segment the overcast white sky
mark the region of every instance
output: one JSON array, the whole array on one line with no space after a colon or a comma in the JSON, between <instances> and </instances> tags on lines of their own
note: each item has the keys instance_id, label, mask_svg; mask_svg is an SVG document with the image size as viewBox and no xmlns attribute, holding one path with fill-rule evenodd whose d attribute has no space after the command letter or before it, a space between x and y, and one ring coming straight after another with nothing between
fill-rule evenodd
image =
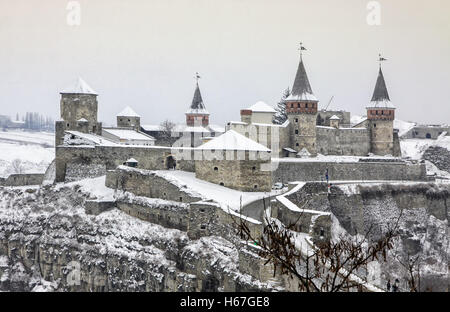
<instances>
[{"instance_id":1,"label":"overcast white sky","mask_svg":"<svg viewBox=\"0 0 450 312\"><path fill-rule=\"evenodd\" d=\"M366 0L143 0L81 0L81 26L67 25L67 0L0 0L0 113L15 116L16 112L37 111L59 118L59 92L81 75L99 94L99 120L112 124L118 112L128 104L143 117L143 124L158 124L166 118L181 122L193 96L195 71L201 74L200 85L204 101L211 114L211 122L223 125L226 121L239 119L239 110L262 100L274 106L287 86L292 86L298 63L298 44L301 40L307 48L304 59L313 90L323 108L335 96L331 108L348 110L355 114L363 114L372 94L378 70L377 56L380 51L388 60L384 65L384 72L391 99L396 106L398 119L431 123L450 123L450 0L381 0L381 26L371 26L365 21L369 12Z\"/></svg>"}]
</instances>

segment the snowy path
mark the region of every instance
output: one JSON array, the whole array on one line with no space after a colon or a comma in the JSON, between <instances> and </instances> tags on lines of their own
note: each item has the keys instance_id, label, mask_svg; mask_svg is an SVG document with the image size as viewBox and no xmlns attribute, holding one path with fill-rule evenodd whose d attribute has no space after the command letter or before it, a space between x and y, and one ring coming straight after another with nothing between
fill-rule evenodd
<instances>
[{"instance_id":1,"label":"snowy path","mask_svg":"<svg viewBox=\"0 0 450 312\"><path fill-rule=\"evenodd\" d=\"M292 235L293 233L295 246L304 256L309 256L313 254L316 247L312 241L311 232L314 226L314 222L318 216L328 215L331 216L331 212L326 212L307 209L302 208L307 205L308 201L303 207L299 207L293 203L288 199L286 197L300 190L305 184L304 182L299 182L294 188L287 192L275 198L287 208L293 211L301 213L309 213L314 215L311 219L310 232L308 233L297 232L291 231ZM349 280L357 283L365 287L372 292L384 292L384 290L365 281L357 275L353 273L349 275ZM342 268L339 273L342 275L347 275L348 271ZM328 261L324 266L328 269L330 268L330 264Z\"/></svg>"}]
</instances>

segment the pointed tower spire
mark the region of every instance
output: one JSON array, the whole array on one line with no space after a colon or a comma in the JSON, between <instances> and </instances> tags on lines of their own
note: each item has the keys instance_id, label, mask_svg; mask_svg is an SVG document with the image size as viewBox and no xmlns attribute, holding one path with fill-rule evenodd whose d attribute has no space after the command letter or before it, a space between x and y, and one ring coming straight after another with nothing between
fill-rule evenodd
<instances>
[{"instance_id":1,"label":"pointed tower spire","mask_svg":"<svg viewBox=\"0 0 450 312\"><path fill-rule=\"evenodd\" d=\"M383 73L381 68L380 66L378 76L371 102L372 101L373 102L390 101L389 95L387 89Z\"/></svg>"},{"instance_id":2,"label":"pointed tower spire","mask_svg":"<svg viewBox=\"0 0 450 312\"><path fill-rule=\"evenodd\" d=\"M186 121L187 125L192 126L195 124L199 123L203 126L207 126L209 123L209 114L204 105L199 86L198 81L201 78L197 72L195 77L196 81L196 87L190 108L186 113Z\"/></svg>"},{"instance_id":3,"label":"pointed tower spire","mask_svg":"<svg viewBox=\"0 0 450 312\"><path fill-rule=\"evenodd\" d=\"M296 101L317 101L317 99L314 95L307 75L303 61L302 54L306 49L300 42L300 60L291 93L287 100Z\"/></svg>"},{"instance_id":4,"label":"pointed tower spire","mask_svg":"<svg viewBox=\"0 0 450 312\"><path fill-rule=\"evenodd\" d=\"M379 70L377 79L375 87L371 101L374 105L376 108L379 104L383 103L385 106L389 106L390 100L389 94L386 85L382 69L381 63L387 60L381 56L381 53L379 56Z\"/></svg>"},{"instance_id":5,"label":"pointed tower spire","mask_svg":"<svg viewBox=\"0 0 450 312\"><path fill-rule=\"evenodd\" d=\"M199 86L198 81L196 84L196 87L193 98L190 108L192 109L199 110L204 110L205 108L205 106L203 102Z\"/></svg>"}]
</instances>

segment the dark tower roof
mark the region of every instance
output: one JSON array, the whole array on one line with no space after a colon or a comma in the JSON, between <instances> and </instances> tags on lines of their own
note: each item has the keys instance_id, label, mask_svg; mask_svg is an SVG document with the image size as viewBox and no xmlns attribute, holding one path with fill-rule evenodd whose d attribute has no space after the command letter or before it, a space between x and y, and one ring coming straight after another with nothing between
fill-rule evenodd
<instances>
[{"instance_id":1,"label":"dark tower roof","mask_svg":"<svg viewBox=\"0 0 450 312\"><path fill-rule=\"evenodd\" d=\"M286 100L289 101L317 101L317 99L314 95L312 91L311 86L309 83L308 75L306 74L305 65L303 64L303 60L300 55L300 62L298 65L297 73L295 76L294 84L292 88L291 93Z\"/></svg>"},{"instance_id":2,"label":"dark tower roof","mask_svg":"<svg viewBox=\"0 0 450 312\"><path fill-rule=\"evenodd\" d=\"M208 113L203 102L201 94L198 83L197 82L196 87L193 99L191 104L190 109L187 113Z\"/></svg>"},{"instance_id":3,"label":"dark tower roof","mask_svg":"<svg viewBox=\"0 0 450 312\"><path fill-rule=\"evenodd\" d=\"M311 88L307 74L302 59L300 59L300 61L295 79L291 94L298 95L305 93L313 93Z\"/></svg>"},{"instance_id":4,"label":"dark tower roof","mask_svg":"<svg viewBox=\"0 0 450 312\"><path fill-rule=\"evenodd\" d=\"M303 62L302 58L301 56L300 61L294 82L291 93L287 100L300 100L313 101L317 101L317 100L313 93Z\"/></svg>"},{"instance_id":5,"label":"dark tower roof","mask_svg":"<svg viewBox=\"0 0 450 312\"><path fill-rule=\"evenodd\" d=\"M390 101L389 95L387 89L381 66L380 66L377 80L371 102L381 102Z\"/></svg>"}]
</instances>

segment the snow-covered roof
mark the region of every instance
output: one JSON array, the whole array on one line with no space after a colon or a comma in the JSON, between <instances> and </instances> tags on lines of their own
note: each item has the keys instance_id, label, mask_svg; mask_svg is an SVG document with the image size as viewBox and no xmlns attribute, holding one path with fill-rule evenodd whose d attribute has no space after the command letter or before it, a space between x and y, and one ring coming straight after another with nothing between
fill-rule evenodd
<instances>
[{"instance_id":1,"label":"snow-covered roof","mask_svg":"<svg viewBox=\"0 0 450 312\"><path fill-rule=\"evenodd\" d=\"M89 121L84 118L82 118L76 121L81 122L87 122Z\"/></svg>"},{"instance_id":2,"label":"snow-covered roof","mask_svg":"<svg viewBox=\"0 0 450 312\"><path fill-rule=\"evenodd\" d=\"M331 117L330 116L330 120L340 120L340 118L338 116L334 115Z\"/></svg>"},{"instance_id":3,"label":"snow-covered roof","mask_svg":"<svg viewBox=\"0 0 450 312\"><path fill-rule=\"evenodd\" d=\"M368 107L369 108L394 108L394 107L393 103L389 100L385 99L386 100L371 101Z\"/></svg>"},{"instance_id":4,"label":"snow-covered roof","mask_svg":"<svg viewBox=\"0 0 450 312\"><path fill-rule=\"evenodd\" d=\"M286 99L286 101L318 101L314 95L311 87L309 81L303 62L302 58L300 58L300 62L297 71L293 86L290 95Z\"/></svg>"},{"instance_id":5,"label":"snow-covered roof","mask_svg":"<svg viewBox=\"0 0 450 312\"><path fill-rule=\"evenodd\" d=\"M103 128L102 130L119 138L119 139L128 140L139 140L154 141L155 139L151 136L131 129L115 128Z\"/></svg>"},{"instance_id":6,"label":"snow-covered roof","mask_svg":"<svg viewBox=\"0 0 450 312\"><path fill-rule=\"evenodd\" d=\"M207 129L207 128L200 126L189 126L181 124L175 126L172 131L175 132L186 132L205 133L209 133L212 132Z\"/></svg>"},{"instance_id":7,"label":"snow-covered roof","mask_svg":"<svg viewBox=\"0 0 450 312\"><path fill-rule=\"evenodd\" d=\"M146 131L162 131L164 130L162 126L160 125L141 125L142 128Z\"/></svg>"},{"instance_id":8,"label":"snow-covered roof","mask_svg":"<svg viewBox=\"0 0 450 312\"><path fill-rule=\"evenodd\" d=\"M291 148L287 147L283 148L283 150L285 150L291 153L297 153L297 151Z\"/></svg>"},{"instance_id":9,"label":"snow-covered roof","mask_svg":"<svg viewBox=\"0 0 450 312\"><path fill-rule=\"evenodd\" d=\"M270 152L271 150L264 146L240 134L233 130L230 130L216 138L196 148L202 150L236 150L253 151L257 151Z\"/></svg>"},{"instance_id":10,"label":"snow-covered roof","mask_svg":"<svg viewBox=\"0 0 450 312\"><path fill-rule=\"evenodd\" d=\"M209 112L205 109L204 108L196 109L195 109L192 108L187 111L186 110L186 114L200 114L209 115Z\"/></svg>"},{"instance_id":11,"label":"snow-covered roof","mask_svg":"<svg viewBox=\"0 0 450 312\"><path fill-rule=\"evenodd\" d=\"M75 83L71 86L65 89L60 92L62 94L87 94L98 95L98 93L91 88L80 76Z\"/></svg>"},{"instance_id":12,"label":"snow-covered roof","mask_svg":"<svg viewBox=\"0 0 450 312\"><path fill-rule=\"evenodd\" d=\"M127 160L126 163L138 163L138 161L136 160L137 159L131 158Z\"/></svg>"},{"instance_id":13,"label":"snow-covered roof","mask_svg":"<svg viewBox=\"0 0 450 312\"><path fill-rule=\"evenodd\" d=\"M101 145L116 146L117 144L104 137L98 135L80 132L78 131L71 131L73 130L68 131L66 130L65 132L85 140L91 141L93 143L97 145Z\"/></svg>"},{"instance_id":14,"label":"snow-covered roof","mask_svg":"<svg viewBox=\"0 0 450 312\"><path fill-rule=\"evenodd\" d=\"M218 132L223 133L225 132L225 128L217 125L210 124L208 127L212 132Z\"/></svg>"},{"instance_id":15,"label":"snow-covered roof","mask_svg":"<svg viewBox=\"0 0 450 312\"><path fill-rule=\"evenodd\" d=\"M311 154L305 147L301 149L297 154L297 156L304 157L310 157L311 155Z\"/></svg>"},{"instance_id":16,"label":"snow-covered roof","mask_svg":"<svg viewBox=\"0 0 450 312\"><path fill-rule=\"evenodd\" d=\"M122 110L119 114L116 115L119 117L142 117L136 113L131 107L127 106L126 108Z\"/></svg>"},{"instance_id":17,"label":"snow-covered roof","mask_svg":"<svg viewBox=\"0 0 450 312\"><path fill-rule=\"evenodd\" d=\"M298 95L292 95L294 94L289 95L286 99L286 101L318 101L314 94L305 92Z\"/></svg>"},{"instance_id":18,"label":"snow-covered roof","mask_svg":"<svg viewBox=\"0 0 450 312\"><path fill-rule=\"evenodd\" d=\"M250 110L254 112L260 112L275 113L276 111L275 109L264 102L262 101L258 101L258 102L248 108Z\"/></svg>"}]
</instances>

